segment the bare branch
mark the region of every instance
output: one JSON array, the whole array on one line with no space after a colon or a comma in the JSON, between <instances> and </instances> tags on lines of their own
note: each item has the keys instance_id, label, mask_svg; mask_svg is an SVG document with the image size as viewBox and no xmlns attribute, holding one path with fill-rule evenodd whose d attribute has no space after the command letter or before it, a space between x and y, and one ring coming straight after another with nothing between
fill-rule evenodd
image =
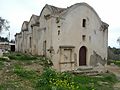
<instances>
[{"instance_id":1,"label":"bare branch","mask_svg":"<svg viewBox=\"0 0 120 90\"><path fill-rule=\"evenodd\" d=\"M10 26L9 27L9 22L1 17L0 18L0 32L4 30L9 30Z\"/></svg>"}]
</instances>

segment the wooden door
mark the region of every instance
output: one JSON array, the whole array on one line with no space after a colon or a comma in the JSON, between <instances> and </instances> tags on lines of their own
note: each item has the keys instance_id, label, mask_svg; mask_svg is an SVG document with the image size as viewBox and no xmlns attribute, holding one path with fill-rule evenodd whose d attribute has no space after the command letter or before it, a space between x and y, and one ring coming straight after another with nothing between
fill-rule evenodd
<instances>
[{"instance_id":1,"label":"wooden door","mask_svg":"<svg viewBox=\"0 0 120 90\"><path fill-rule=\"evenodd\" d=\"M79 66L86 65L86 47L84 46L82 46L79 51Z\"/></svg>"}]
</instances>

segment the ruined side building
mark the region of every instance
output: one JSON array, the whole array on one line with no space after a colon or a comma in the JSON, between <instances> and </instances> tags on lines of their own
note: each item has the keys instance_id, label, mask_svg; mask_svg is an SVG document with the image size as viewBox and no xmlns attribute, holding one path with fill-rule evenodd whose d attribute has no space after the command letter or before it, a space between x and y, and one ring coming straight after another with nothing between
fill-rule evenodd
<instances>
[{"instance_id":1,"label":"ruined side building","mask_svg":"<svg viewBox=\"0 0 120 90\"><path fill-rule=\"evenodd\" d=\"M99 63L104 66L106 65L107 60L107 56L108 36L108 24L102 21L98 15L92 7L85 3L78 3L66 8L60 8L49 5L45 5L45 6L42 10L39 16L33 15L32 15L30 20L29 22L25 21L23 23L21 30L21 32L16 34L15 36L16 40L16 51L33 54L34 55L43 55L51 59L54 65L54 68L60 71L72 70L76 67L81 66L94 66L98 64Z\"/></svg>"}]
</instances>

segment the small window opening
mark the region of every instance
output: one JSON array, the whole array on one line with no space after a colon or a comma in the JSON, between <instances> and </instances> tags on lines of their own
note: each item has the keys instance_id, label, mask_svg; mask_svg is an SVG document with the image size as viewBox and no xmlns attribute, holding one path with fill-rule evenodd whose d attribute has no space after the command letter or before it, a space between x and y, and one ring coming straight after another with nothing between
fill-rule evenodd
<instances>
[{"instance_id":1,"label":"small window opening","mask_svg":"<svg viewBox=\"0 0 120 90\"><path fill-rule=\"evenodd\" d=\"M86 35L82 35L82 40L85 41Z\"/></svg>"},{"instance_id":2,"label":"small window opening","mask_svg":"<svg viewBox=\"0 0 120 90\"><path fill-rule=\"evenodd\" d=\"M82 27L86 27L86 19L83 19L82 26Z\"/></svg>"},{"instance_id":3,"label":"small window opening","mask_svg":"<svg viewBox=\"0 0 120 90\"><path fill-rule=\"evenodd\" d=\"M43 43L43 55L46 56L46 49L47 43L46 39Z\"/></svg>"},{"instance_id":4,"label":"small window opening","mask_svg":"<svg viewBox=\"0 0 120 90\"><path fill-rule=\"evenodd\" d=\"M56 26L59 28L60 28L60 26Z\"/></svg>"},{"instance_id":5,"label":"small window opening","mask_svg":"<svg viewBox=\"0 0 120 90\"><path fill-rule=\"evenodd\" d=\"M89 40L91 43L91 36L89 36Z\"/></svg>"},{"instance_id":6,"label":"small window opening","mask_svg":"<svg viewBox=\"0 0 120 90\"><path fill-rule=\"evenodd\" d=\"M31 37L29 37L30 43L30 49L32 46L32 42Z\"/></svg>"},{"instance_id":7,"label":"small window opening","mask_svg":"<svg viewBox=\"0 0 120 90\"><path fill-rule=\"evenodd\" d=\"M46 20L50 18L50 14L46 14L48 15L44 15L44 17Z\"/></svg>"},{"instance_id":8,"label":"small window opening","mask_svg":"<svg viewBox=\"0 0 120 90\"><path fill-rule=\"evenodd\" d=\"M33 29L33 25L31 25L32 30Z\"/></svg>"},{"instance_id":9,"label":"small window opening","mask_svg":"<svg viewBox=\"0 0 120 90\"><path fill-rule=\"evenodd\" d=\"M60 18L58 16L56 19L56 23L59 23L60 22Z\"/></svg>"},{"instance_id":10,"label":"small window opening","mask_svg":"<svg viewBox=\"0 0 120 90\"><path fill-rule=\"evenodd\" d=\"M60 30L58 30L58 35L60 35Z\"/></svg>"},{"instance_id":11,"label":"small window opening","mask_svg":"<svg viewBox=\"0 0 120 90\"><path fill-rule=\"evenodd\" d=\"M96 31L94 29L94 34L96 34Z\"/></svg>"}]
</instances>

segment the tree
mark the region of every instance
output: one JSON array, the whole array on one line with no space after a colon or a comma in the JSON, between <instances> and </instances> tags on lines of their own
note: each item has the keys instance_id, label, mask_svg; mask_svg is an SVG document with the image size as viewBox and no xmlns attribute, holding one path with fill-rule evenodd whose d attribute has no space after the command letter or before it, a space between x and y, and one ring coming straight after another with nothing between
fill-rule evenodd
<instances>
[{"instance_id":1,"label":"tree","mask_svg":"<svg viewBox=\"0 0 120 90\"><path fill-rule=\"evenodd\" d=\"M9 42L8 38L6 37L1 37L0 35L0 42Z\"/></svg>"},{"instance_id":2,"label":"tree","mask_svg":"<svg viewBox=\"0 0 120 90\"><path fill-rule=\"evenodd\" d=\"M15 43L15 40L12 39L10 42L11 43Z\"/></svg>"},{"instance_id":3,"label":"tree","mask_svg":"<svg viewBox=\"0 0 120 90\"><path fill-rule=\"evenodd\" d=\"M120 49L118 49L114 47L112 49L109 45L108 50L108 60L120 60Z\"/></svg>"},{"instance_id":4,"label":"tree","mask_svg":"<svg viewBox=\"0 0 120 90\"><path fill-rule=\"evenodd\" d=\"M120 36L117 40L117 41L120 46Z\"/></svg>"},{"instance_id":5,"label":"tree","mask_svg":"<svg viewBox=\"0 0 120 90\"><path fill-rule=\"evenodd\" d=\"M4 20L1 16L0 18L0 32L4 30L9 30L10 26L9 27L9 23L5 18Z\"/></svg>"}]
</instances>

